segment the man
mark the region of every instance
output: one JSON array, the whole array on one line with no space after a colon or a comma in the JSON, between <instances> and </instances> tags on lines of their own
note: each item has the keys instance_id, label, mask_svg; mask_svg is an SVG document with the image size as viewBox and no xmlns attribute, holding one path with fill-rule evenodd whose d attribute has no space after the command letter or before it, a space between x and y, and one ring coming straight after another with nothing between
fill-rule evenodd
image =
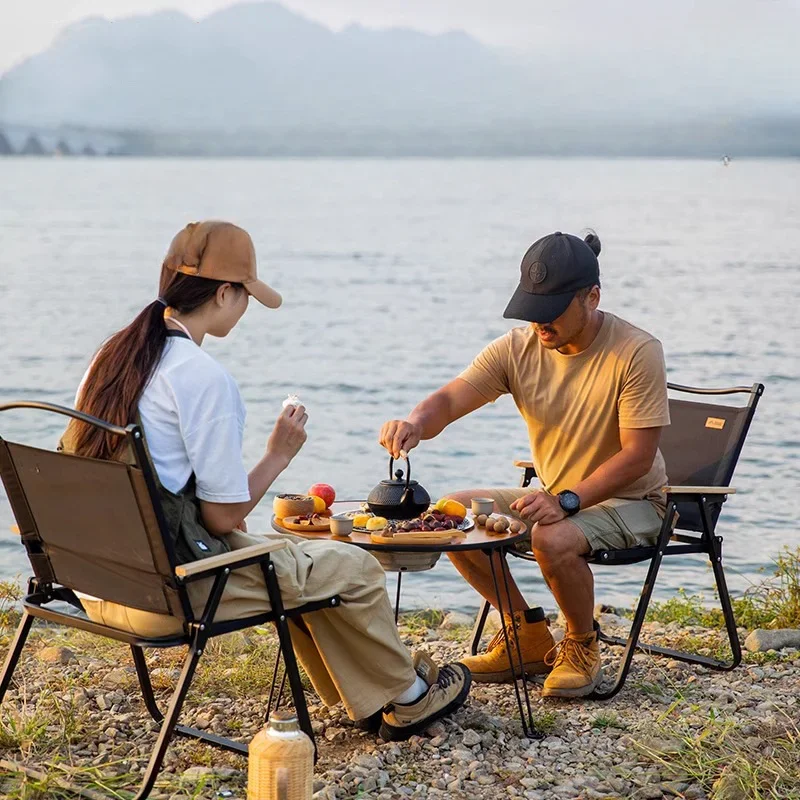
<instances>
[{"instance_id":1,"label":"man","mask_svg":"<svg viewBox=\"0 0 800 800\"><path fill-rule=\"evenodd\" d=\"M518 629L526 674L548 674L543 689L544 696L575 697L591 694L601 678L599 646L593 619L593 576L584 556L595 550L623 548L655 542L665 510L661 489L668 482L658 445L662 426L670 424L663 351L657 339L612 314L600 311L599 240L594 233L582 239L558 232L536 241L522 259L520 283L503 316L528 322L489 344L464 373L419 404L406 419L386 422L379 440L394 456L438 435L447 425L510 392L527 425L533 460L542 489L483 489L459 492L451 496L468 505L473 496L493 496L497 512L515 514L528 522L533 540L528 543L567 622L565 639L556 648L541 608L529 609L516 584L510 579L512 612L503 623ZM477 682L511 681L514 672L501 630L483 654L463 660ZM478 551L450 556L458 570L481 595L497 607L488 558Z\"/></svg>"}]
</instances>

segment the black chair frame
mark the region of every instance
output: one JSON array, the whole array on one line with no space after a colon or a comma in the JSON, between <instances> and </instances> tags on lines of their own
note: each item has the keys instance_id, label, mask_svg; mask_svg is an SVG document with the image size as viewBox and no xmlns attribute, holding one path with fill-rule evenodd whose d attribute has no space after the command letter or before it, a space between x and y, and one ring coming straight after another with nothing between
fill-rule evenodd
<instances>
[{"instance_id":1,"label":"black chair frame","mask_svg":"<svg viewBox=\"0 0 800 800\"><path fill-rule=\"evenodd\" d=\"M698 395L725 395L743 393L749 394L744 420L730 458L730 465L719 486L701 486L666 487L666 513L655 545L616 550L599 550L587 556L588 563L604 566L618 566L649 562L649 567L627 638L612 637L599 630L599 639L607 644L625 647L613 684L605 690L597 689L588 697L599 700L608 700L615 696L624 686L636 650L718 670L729 671L740 665L742 656L733 609L722 565L722 537L716 534L716 525L722 506L733 489L728 485L745 440L759 400L764 390L763 384L757 383L750 387L736 387L720 389L704 389L669 383L668 388L673 391ZM731 658L724 661L694 653L641 643L639 639L659 571L664 557L700 554L707 556L711 565L731 651ZM471 641L471 653L477 655L483 631L492 606L485 600L476 618ZM696 512L700 524L689 522L686 527L691 533L676 532L682 528L679 513L682 509ZM516 462L525 469L520 486L528 487L537 474L531 462ZM533 552L511 551L512 556L528 561L536 561Z\"/></svg>"},{"instance_id":2,"label":"black chair frame","mask_svg":"<svg viewBox=\"0 0 800 800\"><path fill-rule=\"evenodd\" d=\"M170 562L175 569L173 588L178 592L185 617L183 634L168 637L147 638L95 622L86 617L51 607L54 602L67 603L80 611L84 611L73 589L81 590L86 587L68 587L39 576L30 579L22 605L22 615L0 674L0 704L8 690L23 649L36 618L123 642L130 647L145 706L153 719L161 725L146 771L134 800L148 797L154 786L173 733L200 740L216 747L247 756L249 745L177 723L199 662L210 639L229 633L269 623L275 624L279 640L278 661L284 660L284 680L288 677L293 702L301 729L315 742L301 678L292 644L288 622L308 613L339 606L339 596L289 609L285 608L270 552L281 547L264 548L267 552L251 554L258 546L226 554L223 565L214 565L219 557L206 558L209 565L206 569L203 561L191 563L190 573L177 563L159 499L156 480L147 457L142 432L138 426L118 427L73 410L49 404L25 401L0 405L0 412L20 408L44 410L80 420L127 439L136 458L136 466L142 470ZM271 611L243 619L214 621L231 571L258 564L263 571ZM155 697L144 653L145 648L165 649L182 646L189 647L166 712L161 711ZM186 585L201 578L213 578L212 588L201 616L195 620ZM17 520L27 512L18 506L20 496L17 484L17 503L11 502ZM274 679L265 715L267 720L273 709ZM3 481L14 480L7 470L3 470Z\"/></svg>"}]
</instances>

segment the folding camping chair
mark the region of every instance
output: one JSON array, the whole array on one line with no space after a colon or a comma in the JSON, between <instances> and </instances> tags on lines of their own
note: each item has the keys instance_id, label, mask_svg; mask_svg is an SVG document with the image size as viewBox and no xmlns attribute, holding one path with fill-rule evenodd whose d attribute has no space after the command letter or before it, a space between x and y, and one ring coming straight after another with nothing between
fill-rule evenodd
<instances>
[{"instance_id":1,"label":"folding camping chair","mask_svg":"<svg viewBox=\"0 0 800 800\"><path fill-rule=\"evenodd\" d=\"M7 690L35 617L124 642L130 646L146 709L162 725L136 799L147 797L154 785L173 732L247 756L248 745L176 723L207 641L216 636L271 622L276 625L283 660L300 726L314 740L300 675L291 642L288 619L340 604L338 596L286 610L270 554L283 548L285 543L274 540L186 564L178 564L161 507L156 480L146 456L142 431L136 424L122 428L67 408L42 403L20 402L0 406L0 412L19 408L38 409L78 419L126 439L136 465L91 459L0 440L0 473L33 571L23 603L23 613L0 676L0 704ZM51 607L54 602L65 602L82 611L75 591L151 612L172 616L182 624L182 632L170 637L146 638L91 621L87 616ZM216 621L215 616L231 571L257 564L262 568L272 611L244 619ZM166 714L161 712L154 696L143 648L169 648L187 645L188 651ZM202 616L195 619L186 585L201 578L214 578ZM271 711L272 694L266 713Z\"/></svg>"},{"instance_id":2,"label":"folding camping chair","mask_svg":"<svg viewBox=\"0 0 800 800\"><path fill-rule=\"evenodd\" d=\"M754 386L719 389L702 389L668 383L670 391L693 395L720 396L742 393L749 395L746 405L738 406L669 398L671 423L662 433L660 445L671 485L664 487L666 498L666 512L656 544L619 550L599 550L587 556L588 563L616 567L649 561L649 567L627 640L599 633L601 641L626 647L614 683L607 691L596 690L590 697L605 700L617 694L624 684L636 649L719 670L731 670L741 662L741 650L733 611L722 565L722 537L716 534L716 524L727 495L735 493L730 483L764 386L757 382ZM685 556L702 553L710 559L732 653L731 661L723 661L687 652L638 643L662 559L668 556ZM477 653L483 629L491 607L484 601L473 630L471 652ZM521 487L528 487L536 475L534 465L527 461L517 461L514 465L524 469ZM511 551L512 555L530 561L536 560L532 553Z\"/></svg>"}]
</instances>

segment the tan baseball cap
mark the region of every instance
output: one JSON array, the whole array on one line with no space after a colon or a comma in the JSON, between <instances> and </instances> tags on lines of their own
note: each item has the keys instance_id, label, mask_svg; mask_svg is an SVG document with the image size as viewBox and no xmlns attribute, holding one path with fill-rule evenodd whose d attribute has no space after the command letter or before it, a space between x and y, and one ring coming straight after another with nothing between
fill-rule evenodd
<instances>
[{"instance_id":1,"label":"tan baseball cap","mask_svg":"<svg viewBox=\"0 0 800 800\"><path fill-rule=\"evenodd\" d=\"M282 303L281 295L257 277L255 249L250 235L243 229L231 223L211 220L189 224L174 237L164 261L164 267L184 274L222 281L241 283L250 295L263 305L272 308L278 308Z\"/></svg>"}]
</instances>

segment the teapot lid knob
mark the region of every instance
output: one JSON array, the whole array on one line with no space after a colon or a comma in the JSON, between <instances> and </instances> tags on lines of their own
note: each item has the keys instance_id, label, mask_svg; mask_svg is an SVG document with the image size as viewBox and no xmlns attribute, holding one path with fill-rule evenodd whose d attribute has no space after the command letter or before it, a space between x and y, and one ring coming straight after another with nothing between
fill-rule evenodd
<instances>
[{"instance_id":1,"label":"teapot lid knob","mask_svg":"<svg viewBox=\"0 0 800 800\"><path fill-rule=\"evenodd\" d=\"M396 480L401 481L403 478L404 473L402 469L399 469L395 471L395 476Z\"/></svg>"}]
</instances>

